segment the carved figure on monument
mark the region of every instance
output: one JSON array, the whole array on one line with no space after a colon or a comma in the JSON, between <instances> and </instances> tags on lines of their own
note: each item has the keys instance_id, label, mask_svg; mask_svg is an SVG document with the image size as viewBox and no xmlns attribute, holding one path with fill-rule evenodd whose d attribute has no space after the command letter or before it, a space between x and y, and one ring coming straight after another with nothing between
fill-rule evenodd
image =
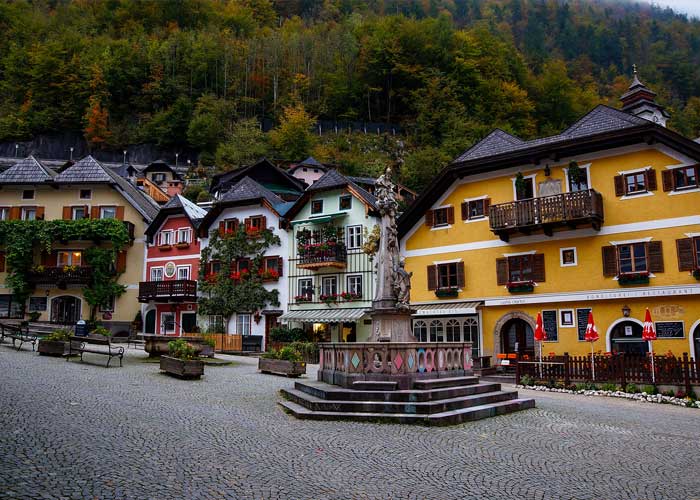
<instances>
[{"instance_id":1,"label":"carved figure on monument","mask_svg":"<svg viewBox=\"0 0 700 500\"><path fill-rule=\"evenodd\" d=\"M375 308L396 308L397 298L395 283L395 271L398 267L400 259L399 255L398 232L396 224L396 214L398 206L394 193L394 186L391 180L392 170L389 166L384 173L380 176L375 185L375 193L380 214L380 239L378 247L376 267L377 277L377 289L375 299Z\"/></svg>"},{"instance_id":2,"label":"carved figure on monument","mask_svg":"<svg viewBox=\"0 0 700 500\"><path fill-rule=\"evenodd\" d=\"M397 306L399 309L410 310L410 296L412 271L411 274L405 270L405 262L402 258L396 271L395 284L397 299Z\"/></svg>"}]
</instances>

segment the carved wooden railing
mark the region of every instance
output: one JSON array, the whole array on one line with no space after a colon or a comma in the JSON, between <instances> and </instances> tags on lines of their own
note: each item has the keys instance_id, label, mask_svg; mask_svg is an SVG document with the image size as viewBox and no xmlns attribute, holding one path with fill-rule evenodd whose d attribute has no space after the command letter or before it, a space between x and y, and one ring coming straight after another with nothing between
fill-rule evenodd
<instances>
[{"instance_id":1,"label":"carved wooden railing","mask_svg":"<svg viewBox=\"0 0 700 500\"><path fill-rule=\"evenodd\" d=\"M158 281L140 282L138 298L139 302L144 302L162 300L196 300L197 288L197 282L193 280L170 280L168 281Z\"/></svg>"},{"instance_id":2,"label":"carved wooden railing","mask_svg":"<svg viewBox=\"0 0 700 500\"><path fill-rule=\"evenodd\" d=\"M61 286L65 285L78 284L82 285L90 283L92 272L92 268L88 266L50 266L30 271L27 276L27 280L30 284L37 285L56 285Z\"/></svg>"}]
</instances>

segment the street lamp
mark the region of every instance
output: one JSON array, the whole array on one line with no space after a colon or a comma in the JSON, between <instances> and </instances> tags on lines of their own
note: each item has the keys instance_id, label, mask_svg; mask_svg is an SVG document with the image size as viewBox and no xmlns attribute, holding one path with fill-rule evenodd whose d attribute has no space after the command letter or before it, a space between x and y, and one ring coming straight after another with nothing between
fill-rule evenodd
<instances>
[{"instance_id":1,"label":"street lamp","mask_svg":"<svg viewBox=\"0 0 700 500\"><path fill-rule=\"evenodd\" d=\"M73 157L74 147L70 147L70 161L74 160L73 159Z\"/></svg>"},{"instance_id":2,"label":"street lamp","mask_svg":"<svg viewBox=\"0 0 700 500\"><path fill-rule=\"evenodd\" d=\"M178 164L178 161L179 153L175 153L175 165L177 168Z\"/></svg>"},{"instance_id":3,"label":"street lamp","mask_svg":"<svg viewBox=\"0 0 700 500\"><path fill-rule=\"evenodd\" d=\"M19 144L16 144L15 147L15 158L19 157L18 156L18 152Z\"/></svg>"},{"instance_id":4,"label":"street lamp","mask_svg":"<svg viewBox=\"0 0 700 500\"><path fill-rule=\"evenodd\" d=\"M126 160L127 150L123 150L123 164L126 164Z\"/></svg>"}]
</instances>

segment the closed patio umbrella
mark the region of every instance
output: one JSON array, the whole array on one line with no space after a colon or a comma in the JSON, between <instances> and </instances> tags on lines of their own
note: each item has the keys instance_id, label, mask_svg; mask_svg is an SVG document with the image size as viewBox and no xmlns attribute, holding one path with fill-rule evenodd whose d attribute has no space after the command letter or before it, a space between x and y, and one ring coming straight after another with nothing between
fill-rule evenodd
<instances>
[{"instance_id":1,"label":"closed patio umbrella","mask_svg":"<svg viewBox=\"0 0 700 500\"><path fill-rule=\"evenodd\" d=\"M591 343L591 357L592 379L595 380L594 352L594 348L593 343L599 339L598 331L595 325L593 316L592 311L589 311L588 320L585 332L584 340Z\"/></svg>"},{"instance_id":2,"label":"closed patio umbrella","mask_svg":"<svg viewBox=\"0 0 700 500\"><path fill-rule=\"evenodd\" d=\"M539 366L540 378L542 378L542 342L547 339L546 333L543 326L543 322L542 317L540 312L538 312L536 323L536 328L534 334L534 338L539 344Z\"/></svg>"},{"instance_id":3,"label":"closed patio umbrella","mask_svg":"<svg viewBox=\"0 0 700 500\"><path fill-rule=\"evenodd\" d=\"M652 382L655 386L655 377L654 356L653 343L657 338L654 326L649 309L646 308L645 318L643 328L642 337L643 341L647 341L650 343L651 357Z\"/></svg>"}]
</instances>

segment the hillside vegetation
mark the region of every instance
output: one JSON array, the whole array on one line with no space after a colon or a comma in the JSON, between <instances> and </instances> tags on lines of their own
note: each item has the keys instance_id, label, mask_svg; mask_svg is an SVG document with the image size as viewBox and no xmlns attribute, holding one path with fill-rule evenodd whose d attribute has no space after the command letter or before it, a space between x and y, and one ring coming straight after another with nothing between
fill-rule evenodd
<instances>
[{"instance_id":1,"label":"hillside vegetation","mask_svg":"<svg viewBox=\"0 0 700 500\"><path fill-rule=\"evenodd\" d=\"M139 142L153 142L168 149L188 146L200 151L200 162L227 169L265 154L297 161L309 153L353 173L376 174L386 164L401 160L403 180L419 189L445 163L496 126L526 139L559 131L599 102L614 105L629 83L634 63L643 81L660 94L658 100L672 111L671 127L692 138L700 133L700 23L666 10L624 2L537 0L181 0L126 0L24 1L0 2L0 141L25 139L41 133L80 130L94 148L116 148ZM312 127L317 119L395 123L402 125L402 136L347 133L318 136ZM271 119L278 125L269 135L260 132L260 119Z\"/></svg>"}]
</instances>

